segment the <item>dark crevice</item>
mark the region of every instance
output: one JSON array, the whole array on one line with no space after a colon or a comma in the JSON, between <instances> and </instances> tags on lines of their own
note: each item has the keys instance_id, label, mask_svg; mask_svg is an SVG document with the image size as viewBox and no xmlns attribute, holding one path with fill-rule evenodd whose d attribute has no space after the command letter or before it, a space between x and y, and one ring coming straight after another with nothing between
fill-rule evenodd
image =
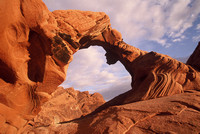
<instances>
[{"instance_id":1,"label":"dark crevice","mask_svg":"<svg viewBox=\"0 0 200 134\"><path fill-rule=\"evenodd\" d=\"M88 42L89 39L90 41L92 37L90 36L84 36L84 37L80 39L79 43L82 45Z\"/></svg>"},{"instance_id":2,"label":"dark crevice","mask_svg":"<svg viewBox=\"0 0 200 134\"><path fill-rule=\"evenodd\" d=\"M33 127L34 125L30 123L28 123L28 125Z\"/></svg>"},{"instance_id":3,"label":"dark crevice","mask_svg":"<svg viewBox=\"0 0 200 134\"><path fill-rule=\"evenodd\" d=\"M8 83L15 84L15 83L17 80L17 78L15 72L11 69L13 68L11 68L4 62L0 59L0 79L1 79Z\"/></svg>"},{"instance_id":4,"label":"dark crevice","mask_svg":"<svg viewBox=\"0 0 200 134\"><path fill-rule=\"evenodd\" d=\"M42 82L44 77L45 67L45 63L46 59L45 50L43 43L42 37L40 37L40 35L33 31L30 31L29 36L29 41L31 45L30 46L28 49L30 56L29 54L30 59L28 63L28 75L29 79L35 82Z\"/></svg>"},{"instance_id":5,"label":"dark crevice","mask_svg":"<svg viewBox=\"0 0 200 134\"><path fill-rule=\"evenodd\" d=\"M11 125L10 122L6 121L5 123L9 125Z\"/></svg>"},{"instance_id":6,"label":"dark crevice","mask_svg":"<svg viewBox=\"0 0 200 134\"><path fill-rule=\"evenodd\" d=\"M25 16L23 12L23 6L22 5L23 1L21 0L20 1L20 8L22 16L24 16L25 18Z\"/></svg>"},{"instance_id":7,"label":"dark crevice","mask_svg":"<svg viewBox=\"0 0 200 134\"><path fill-rule=\"evenodd\" d=\"M140 130L146 133L148 133L159 134L159 132L157 132L151 129L151 127L147 128L137 127L140 129L142 129ZM167 132L167 134L168 134L168 133Z\"/></svg>"},{"instance_id":8,"label":"dark crevice","mask_svg":"<svg viewBox=\"0 0 200 134\"><path fill-rule=\"evenodd\" d=\"M88 117L88 115L84 116L79 117L81 118L77 118L72 120L60 122L57 124L63 124L72 122L76 122L80 120L84 119Z\"/></svg>"},{"instance_id":9,"label":"dark crevice","mask_svg":"<svg viewBox=\"0 0 200 134\"><path fill-rule=\"evenodd\" d=\"M175 115L169 112L161 112L156 115L158 116L164 116Z\"/></svg>"},{"instance_id":10,"label":"dark crevice","mask_svg":"<svg viewBox=\"0 0 200 134\"><path fill-rule=\"evenodd\" d=\"M71 37L71 35L68 35L64 33L59 33L59 36L64 40L70 44L74 49L78 49L80 46L80 44L74 41Z\"/></svg>"}]
</instances>

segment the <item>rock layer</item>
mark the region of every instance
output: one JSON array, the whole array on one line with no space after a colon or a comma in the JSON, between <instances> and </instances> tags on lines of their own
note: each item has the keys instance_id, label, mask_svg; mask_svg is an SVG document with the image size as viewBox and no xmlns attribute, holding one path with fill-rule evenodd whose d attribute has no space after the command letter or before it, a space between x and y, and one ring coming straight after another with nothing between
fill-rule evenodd
<instances>
[{"instance_id":1,"label":"rock layer","mask_svg":"<svg viewBox=\"0 0 200 134\"><path fill-rule=\"evenodd\" d=\"M105 49L107 53L105 55L107 59L107 64L113 64L119 61L121 62L132 77L132 84L131 82L132 89L129 91L116 97L112 100L108 102L98 109L97 111L103 109L112 105L120 105L144 100L153 99L165 96L170 96L176 94L183 93L188 90L200 90L200 74L198 70L196 70L191 66L178 61L166 55L161 54L154 52L146 52L125 43L122 38L120 33L116 30L108 28L103 33L87 44L88 45L97 45L101 46ZM198 64L198 61L192 63ZM197 49L200 47L198 45Z\"/></svg>"},{"instance_id":2,"label":"rock layer","mask_svg":"<svg viewBox=\"0 0 200 134\"><path fill-rule=\"evenodd\" d=\"M86 133L94 134L98 134L96 133L102 134L106 133L121 134L160 134L164 133L169 134L181 133L188 134L195 134L200 132L200 107L199 103L200 99L200 93L193 91L188 91L187 93L179 94L172 96L164 97L156 99L141 101L135 103L131 103L124 105L116 106L112 106L100 112L100 113L76 120L74 120L67 122L62 122L55 124L53 124L47 127L42 126L35 128L31 128L27 131L38 134L41 134L45 132L46 134L51 133L57 133L57 132L61 133L88 134ZM28 133L25 130L24 133Z\"/></svg>"}]
</instances>

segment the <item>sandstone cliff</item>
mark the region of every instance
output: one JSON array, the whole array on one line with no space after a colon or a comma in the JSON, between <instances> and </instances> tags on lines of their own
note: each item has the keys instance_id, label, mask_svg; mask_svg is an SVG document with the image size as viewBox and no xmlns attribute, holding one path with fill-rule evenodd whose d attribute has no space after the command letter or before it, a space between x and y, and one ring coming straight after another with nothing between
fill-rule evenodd
<instances>
[{"instance_id":1,"label":"sandstone cliff","mask_svg":"<svg viewBox=\"0 0 200 134\"><path fill-rule=\"evenodd\" d=\"M67 68L72 58L73 53L77 51L80 46L80 42L82 43L92 39L93 37L99 35L109 24L109 18L105 13L100 13L77 11L68 10L66 11L58 11L50 12L41 0L9 0L7 1L1 1L1 13L0 31L1 35L0 40L0 103L0 115L2 116L1 127L2 132L9 130L10 131L16 131L21 128L41 110L40 106L46 101L50 99L52 95L51 95L60 84L65 80Z\"/></svg>"},{"instance_id":2,"label":"sandstone cliff","mask_svg":"<svg viewBox=\"0 0 200 134\"><path fill-rule=\"evenodd\" d=\"M0 131L2 134L7 133L72 133L159 133L200 133L200 118L199 92L200 88L199 61L199 45L186 64L182 63L168 56L154 52L145 52L125 43L122 38L121 34L116 30L112 29L109 18L105 13L73 10L61 10L50 12L41 0L9 0L5 1L1 1L1 10L7 14L0 13L0 80ZM107 64L113 64L119 61L123 64L132 77L132 89L129 91L116 97L110 101L105 103L101 95L97 94L90 95L86 92L83 93L70 89L65 90L61 88L56 89L65 79L69 63L72 61L74 53L81 49L92 46L93 44L104 48L106 52Z\"/></svg>"}]
</instances>

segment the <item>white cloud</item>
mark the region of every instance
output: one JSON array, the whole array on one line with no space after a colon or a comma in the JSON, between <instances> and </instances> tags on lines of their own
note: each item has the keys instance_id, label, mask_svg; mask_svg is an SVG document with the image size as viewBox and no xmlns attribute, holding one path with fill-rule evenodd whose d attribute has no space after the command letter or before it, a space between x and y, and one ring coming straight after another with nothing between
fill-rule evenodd
<instances>
[{"instance_id":1,"label":"white cloud","mask_svg":"<svg viewBox=\"0 0 200 134\"><path fill-rule=\"evenodd\" d=\"M131 81L130 80L130 76L128 73L120 63L116 63L115 65L110 65L110 66L106 64L106 59L104 55L103 49L98 47L91 47L87 49L80 50L74 55L74 59L70 65L67 74L67 80L60 86L68 87L72 86L76 89L83 90L89 90L91 93L96 92L101 92L103 93L109 89L114 85L124 85L124 87L128 87L124 84L130 85ZM120 92L116 89L116 94Z\"/></svg>"},{"instance_id":2,"label":"white cloud","mask_svg":"<svg viewBox=\"0 0 200 134\"><path fill-rule=\"evenodd\" d=\"M193 39L194 42L199 42L200 40L200 35L196 36L194 36Z\"/></svg>"},{"instance_id":3,"label":"white cloud","mask_svg":"<svg viewBox=\"0 0 200 134\"><path fill-rule=\"evenodd\" d=\"M93 90L89 91L92 93L97 92L101 93L106 101L107 101L127 91L131 89L131 76L126 76L119 78L116 82L112 83L109 87L103 89Z\"/></svg>"},{"instance_id":4,"label":"white cloud","mask_svg":"<svg viewBox=\"0 0 200 134\"><path fill-rule=\"evenodd\" d=\"M198 30L200 30L200 24L198 24L196 28Z\"/></svg>"},{"instance_id":5,"label":"white cloud","mask_svg":"<svg viewBox=\"0 0 200 134\"><path fill-rule=\"evenodd\" d=\"M75 0L71 1L61 0L43 0L51 10L56 9L77 9L82 10L101 11L106 12L110 17L112 26L120 31L127 42L131 40L137 41L138 40L148 40L155 41L163 46L167 46L169 40L173 41L178 38L181 38L178 40L183 40L181 37L188 28L190 28L200 12L200 7L199 9L200 1L198 0L147 0L149 1L141 0L125 0L127 1L117 0L114 1L110 0Z\"/></svg>"},{"instance_id":6,"label":"white cloud","mask_svg":"<svg viewBox=\"0 0 200 134\"><path fill-rule=\"evenodd\" d=\"M172 41L174 42L180 42L181 40L181 38L177 38Z\"/></svg>"},{"instance_id":7,"label":"white cloud","mask_svg":"<svg viewBox=\"0 0 200 134\"><path fill-rule=\"evenodd\" d=\"M108 73L109 72L101 71L100 72L103 62L104 64L103 56L96 48L92 47L90 47L90 48L82 50L81 50L74 55L74 60L70 64L67 75L68 75L67 79L68 83L73 83L74 86L78 88L82 88L89 85L95 84L97 83L95 83L97 79L106 77L108 79L113 77L113 75Z\"/></svg>"}]
</instances>

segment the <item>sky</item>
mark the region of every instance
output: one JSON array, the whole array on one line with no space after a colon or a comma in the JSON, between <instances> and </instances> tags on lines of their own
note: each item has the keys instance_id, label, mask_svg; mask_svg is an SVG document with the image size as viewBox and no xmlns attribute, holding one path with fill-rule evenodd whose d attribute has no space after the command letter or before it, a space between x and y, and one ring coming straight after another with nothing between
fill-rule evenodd
<instances>
[{"instance_id":1,"label":"sky","mask_svg":"<svg viewBox=\"0 0 200 134\"><path fill-rule=\"evenodd\" d=\"M187 57L192 53L200 40L200 0L43 0L50 11L59 10L65 10L72 9L88 11L105 12L110 18L112 28L114 28L121 32L125 42L136 47L146 51L153 51L168 55L174 58ZM122 65L118 62L114 65L106 65L105 51L99 47L91 47L87 49L79 50L74 56L74 60L70 63L66 79L62 84L65 88L69 87L73 87L78 90L83 91L87 90L91 93L98 92L102 94L105 100L108 100L119 94L131 89L130 82L131 84L131 77Z\"/></svg>"}]
</instances>

